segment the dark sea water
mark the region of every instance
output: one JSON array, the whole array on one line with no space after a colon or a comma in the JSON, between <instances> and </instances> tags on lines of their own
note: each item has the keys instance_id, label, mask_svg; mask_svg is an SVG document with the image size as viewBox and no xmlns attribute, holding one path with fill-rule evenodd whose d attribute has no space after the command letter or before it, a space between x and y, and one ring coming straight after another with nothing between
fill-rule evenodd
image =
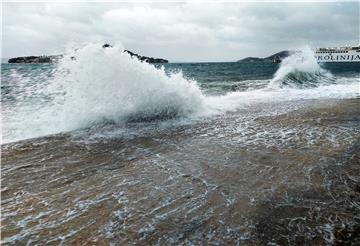
<instances>
[{"instance_id":1,"label":"dark sea water","mask_svg":"<svg viewBox=\"0 0 360 246\"><path fill-rule=\"evenodd\" d=\"M175 63L151 65L139 62L114 48L105 50L89 44L76 52L77 61L65 58L58 64L1 64L2 131L1 200L1 240L4 245L196 245L360 245L360 100L359 63L318 64L307 51L288 58L281 63Z\"/></svg>"}]
</instances>

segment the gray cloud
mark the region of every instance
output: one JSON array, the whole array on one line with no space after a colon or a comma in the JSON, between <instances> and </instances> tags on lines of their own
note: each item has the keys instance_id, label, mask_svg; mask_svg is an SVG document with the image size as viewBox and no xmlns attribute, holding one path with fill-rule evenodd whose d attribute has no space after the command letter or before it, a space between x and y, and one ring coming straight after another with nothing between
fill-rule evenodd
<instances>
[{"instance_id":1,"label":"gray cloud","mask_svg":"<svg viewBox=\"0 0 360 246\"><path fill-rule=\"evenodd\" d=\"M68 43L101 42L122 42L126 48L145 55L162 57L175 61L231 61L248 56L265 56L284 49L292 49L307 45L313 47L321 47L359 44L359 2L301 3L290 3L286 2L268 3L182 3L53 3L3 3L3 42L2 47L3 57L60 53Z\"/></svg>"}]
</instances>

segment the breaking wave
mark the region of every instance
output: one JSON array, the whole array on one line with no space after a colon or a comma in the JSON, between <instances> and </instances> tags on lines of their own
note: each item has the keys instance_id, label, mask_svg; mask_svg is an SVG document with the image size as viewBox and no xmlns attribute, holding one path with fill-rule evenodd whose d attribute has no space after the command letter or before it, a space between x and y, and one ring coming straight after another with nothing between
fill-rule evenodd
<instances>
[{"instance_id":1,"label":"breaking wave","mask_svg":"<svg viewBox=\"0 0 360 246\"><path fill-rule=\"evenodd\" d=\"M270 81L269 88L285 88L283 87L301 88L318 87L316 86L330 84L335 82L335 77L328 71L320 67L315 58L313 51L309 48L305 48L295 52L291 55L282 60L279 68L275 74L273 79Z\"/></svg>"},{"instance_id":2,"label":"breaking wave","mask_svg":"<svg viewBox=\"0 0 360 246\"><path fill-rule=\"evenodd\" d=\"M158 69L151 65L144 63L124 52L121 44L117 44L113 47L104 49L101 44L88 44L82 48L67 53L58 64L53 76L41 93L37 91L31 91L27 93L41 94L52 98L46 104L33 110L23 107L15 114L16 121L24 122L12 130L15 140L84 128L104 122L147 121L157 119L165 119L185 116L201 108L203 103L204 97L195 81L188 80L183 77L181 72L166 75L164 68ZM5 133L5 143L7 137Z\"/></svg>"},{"instance_id":3,"label":"breaking wave","mask_svg":"<svg viewBox=\"0 0 360 246\"><path fill-rule=\"evenodd\" d=\"M103 48L98 44L91 44L77 51L73 56L77 57L75 61L65 58L60 65L60 71L70 71L65 76L64 86L60 89L65 88L63 111L64 116L76 119L76 124L70 128L84 127L90 123L106 120L117 122L124 120L148 120L160 118L168 118L187 115L197 109L202 104L203 96L195 81L184 79L181 73L165 74L164 68L159 69L135 59L130 58L128 54L123 52L123 48L119 43L113 48ZM58 77L63 78L62 73Z\"/></svg>"}]
</instances>

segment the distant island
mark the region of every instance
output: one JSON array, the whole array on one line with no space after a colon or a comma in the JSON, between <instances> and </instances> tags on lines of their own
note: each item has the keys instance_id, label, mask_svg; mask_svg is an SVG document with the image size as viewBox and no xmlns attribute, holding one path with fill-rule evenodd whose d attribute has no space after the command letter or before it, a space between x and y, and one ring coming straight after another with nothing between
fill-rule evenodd
<instances>
[{"instance_id":1,"label":"distant island","mask_svg":"<svg viewBox=\"0 0 360 246\"><path fill-rule=\"evenodd\" d=\"M51 55L49 56L29 56L10 58L7 63L54 63L56 62L64 56L62 55ZM160 58L156 58L144 56L139 55L128 50L124 50L124 52L128 53L132 57L134 56L141 61L143 61L149 63L168 63L168 60ZM104 44L102 48L107 48L112 47L112 46L108 44ZM73 60L76 57L72 57Z\"/></svg>"},{"instance_id":2,"label":"distant island","mask_svg":"<svg viewBox=\"0 0 360 246\"><path fill-rule=\"evenodd\" d=\"M10 58L8 61L8 63L51 63L56 62L64 56L62 55L52 55L48 56L30 56L20 57Z\"/></svg>"},{"instance_id":3,"label":"distant island","mask_svg":"<svg viewBox=\"0 0 360 246\"><path fill-rule=\"evenodd\" d=\"M294 51L293 51L283 50L285 51L281 51L268 57L263 58L255 57L247 57L243 59L236 61L239 62L277 62L281 62L281 60L290 55L294 53Z\"/></svg>"}]
</instances>

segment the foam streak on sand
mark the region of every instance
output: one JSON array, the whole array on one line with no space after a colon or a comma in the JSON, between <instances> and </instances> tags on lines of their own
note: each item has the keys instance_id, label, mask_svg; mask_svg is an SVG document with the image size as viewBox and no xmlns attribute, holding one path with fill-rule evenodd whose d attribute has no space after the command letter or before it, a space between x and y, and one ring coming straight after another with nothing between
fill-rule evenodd
<instances>
[{"instance_id":1,"label":"foam streak on sand","mask_svg":"<svg viewBox=\"0 0 360 246\"><path fill-rule=\"evenodd\" d=\"M359 104L357 100L346 100L338 103L329 100L315 107L310 101L304 109L281 115L265 115L274 108L287 106L268 104L185 126L168 129L158 129L143 135L126 138L120 136L91 142L81 141L89 137L61 135L24 141L3 146L2 167L2 241L10 245L17 245L27 242L42 244L94 244L168 244L176 245L184 243L199 245L209 242L217 245L223 242L248 245L261 244L289 244L303 243L326 245L331 239L331 243L359 242L357 217L359 213L359 167L358 142L360 130L355 121L354 115L359 115Z\"/></svg>"}]
</instances>

